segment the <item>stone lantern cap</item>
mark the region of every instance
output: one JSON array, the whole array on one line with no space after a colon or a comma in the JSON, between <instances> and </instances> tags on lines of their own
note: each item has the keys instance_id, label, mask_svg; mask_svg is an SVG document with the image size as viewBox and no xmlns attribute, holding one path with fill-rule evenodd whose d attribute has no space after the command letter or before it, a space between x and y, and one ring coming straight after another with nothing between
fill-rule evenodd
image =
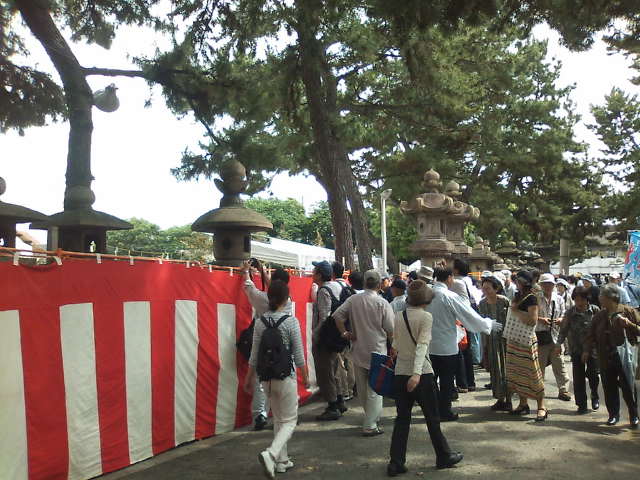
<instances>
[{"instance_id":1,"label":"stone lantern cap","mask_svg":"<svg viewBox=\"0 0 640 480\"><path fill-rule=\"evenodd\" d=\"M0 222L8 222L16 224L37 221L46 221L48 217L46 215L34 210L18 205L8 203L0 201ZM0 176L0 195L4 194L6 190L6 181Z\"/></svg>"},{"instance_id":2,"label":"stone lantern cap","mask_svg":"<svg viewBox=\"0 0 640 480\"><path fill-rule=\"evenodd\" d=\"M91 228L97 228L107 230L121 230L132 229L133 225L112 215L92 209L92 205L95 201L95 196L90 187L77 185L68 189L65 195L65 210L47 217L44 221L38 221L33 223L31 227L37 229L46 229L51 226L62 227Z\"/></svg>"},{"instance_id":3,"label":"stone lantern cap","mask_svg":"<svg viewBox=\"0 0 640 480\"><path fill-rule=\"evenodd\" d=\"M221 179L215 179L216 187L224 194L220 202L220 208L214 209L200 216L192 225L192 231L215 233L219 229L236 230L243 230L249 232L255 232L273 229L272 223L264 216L244 206L239 194L244 193L247 184L245 167L238 160L231 160L221 166L220 173Z\"/></svg>"}]
</instances>

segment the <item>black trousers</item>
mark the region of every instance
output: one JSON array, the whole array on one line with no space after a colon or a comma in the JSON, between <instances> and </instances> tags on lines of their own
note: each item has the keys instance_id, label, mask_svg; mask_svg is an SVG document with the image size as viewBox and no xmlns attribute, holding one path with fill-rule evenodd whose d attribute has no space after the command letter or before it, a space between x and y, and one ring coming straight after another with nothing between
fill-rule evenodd
<instances>
[{"instance_id":1,"label":"black trousers","mask_svg":"<svg viewBox=\"0 0 640 480\"><path fill-rule=\"evenodd\" d=\"M599 399L598 391L599 381L599 371L597 359L590 357L586 363L582 363L581 355L571 355L572 366L575 401L576 405L581 408L587 408L586 380L588 379L591 395L591 399L595 400Z\"/></svg>"},{"instance_id":2,"label":"black trousers","mask_svg":"<svg viewBox=\"0 0 640 480\"><path fill-rule=\"evenodd\" d=\"M451 452L450 448L440 428L440 419L438 411L438 397L433 374L423 374L418 385L412 392L408 392L406 388L410 376L396 375L394 379L394 389L397 414L394 425L390 450L390 461L402 467L406 461L406 452L411 420L412 409L415 403L419 404L423 413L432 445L436 454L436 459L442 459L448 456Z\"/></svg>"},{"instance_id":3,"label":"black trousers","mask_svg":"<svg viewBox=\"0 0 640 480\"><path fill-rule=\"evenodd\" d=\"M621 362L616 351L609 360L606 369L602 369L602 377L605 402L609 416L620 416L620 404L619 387L622 391L622 394L628 408L630 417L638 416L637 395L635 384L631 385L624 375Z\"/></svg>"},{"instance_id":4,"label":"black trousers","mask_svg":"<svg viewBox=\"0 0 640 480\"><path fill-rule=\"evenodd\" d=\"M445 418L453 415L451 408L452 397L454 388L454 379L458 362L458 354L448 356L430 355L431 362L434 372L434 376L439 385L438 394L438 410L441 416Z\"/></svg>"},{"instance_id":5,"label":"black trousers","mask_svg":"<svg viewBox=\"0 0 640 480\"><path fill-rule=\"evenodd\" d=\"M461 374L457 376L459 382L457 385L462 388L475 387L475 377L473 365L473 359L472 352L470 346L467 349L460 352L459 355L461 357L462 363L459 368L463 368Z\"/></svg>"}]
</instances>

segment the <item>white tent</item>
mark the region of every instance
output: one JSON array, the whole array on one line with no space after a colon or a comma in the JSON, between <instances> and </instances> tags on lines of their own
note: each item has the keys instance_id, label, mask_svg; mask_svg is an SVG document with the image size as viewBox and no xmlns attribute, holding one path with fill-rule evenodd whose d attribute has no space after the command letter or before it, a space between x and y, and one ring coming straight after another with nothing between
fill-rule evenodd
<instances>
[{"instance_id":1,"label":"white tent","mask_svg":"<svg viewBox=\"0 0 640 480\"><path fill-rule=\"evenodd\" d=\"M609 258L593 257L576 264L571 265L569 268L569 274L581 273L584 274L608 274L615 271L620 272L624 267L624 259L618 258ZM559 263L551 264L551 273L556 274L560 273Z\"/></svg>"},{"instance_id":2,"label":"white tent","mask_svg":"<svg viewBox=\"0 0 640 480\"><path fill-rule=\"evenodd\" d=\"M319 261L326 260L331 262L335 260L334 250L271 237L268 237L266 242L254 240L251 241L252 249L252 256L266 262L279 264L285 266L293 267L304 270L312 270L312 261Z\"/></svg>"}]
</instances>

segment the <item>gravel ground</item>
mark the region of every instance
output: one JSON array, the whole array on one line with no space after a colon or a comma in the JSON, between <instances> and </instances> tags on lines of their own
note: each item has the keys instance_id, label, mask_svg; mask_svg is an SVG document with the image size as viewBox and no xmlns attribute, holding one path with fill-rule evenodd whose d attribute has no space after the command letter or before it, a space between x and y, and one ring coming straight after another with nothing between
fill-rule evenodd
<instances>
[{"instance_id":1,"label":"gravel ground","mask_svg":"<svg viewBox=\"0 0 640 480\"><path fill-rule=\"evenodd\" d=\"M530 402L533 413L530 417L514 417L505 413L491 412L488 407L493 403L490 390L482 390L461 395L454 407L461 415L460 421L443 424L443 430L452 448L463 452L466 458L455 468L439 471L435 469L435 457L426 433L426 424L415 407L407 455L408 473L399 478L436 477L443 479L469 478L514 479L640 479L640 430L630 430L623 400L622 422L614 427L605 426L607 415L603 400L600 410L584 416L576 416L574 403L556 400L557 390L550 366L547 373L549 419L540 425L534 422L535 404ZM278 477L288 480L306 479L359 480L386 478L386 466L395 410L392 403L385 401L383 424L385 434L371 438L360 437L362 410L355 399L348 402L349 410L339 422L317 423L314 416L322 411L323 404L316 402L301 408L300 423L289 446L289 452L295 464L294 468ZM102 477L106 480L190 480L255 479L264 478L256 455L270 443L271 429L260 432L241 430L177 448L141 463ZM488 382L488 374L477 372L477 385L481 387Z\"/></svg>"}]
</instances>

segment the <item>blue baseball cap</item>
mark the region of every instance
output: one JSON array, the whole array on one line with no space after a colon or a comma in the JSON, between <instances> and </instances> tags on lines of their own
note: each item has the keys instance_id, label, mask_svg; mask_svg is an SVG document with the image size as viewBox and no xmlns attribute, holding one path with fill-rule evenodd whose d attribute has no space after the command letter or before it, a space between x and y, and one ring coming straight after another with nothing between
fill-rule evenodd
<instances>
[{"instance_id":1,"label":"blue baseball cap","mask_svg":"<svg viewBox=\"0 0 640 480\"><path fill-rule=\"evenodd\" d=\"M320 273L324 276L329 276L329 277L333 276L333 269L331 265L328 261L324 260L322 261L316 261L312 262L312 264L317 270Z\"/></svg>"}]
</instances>

